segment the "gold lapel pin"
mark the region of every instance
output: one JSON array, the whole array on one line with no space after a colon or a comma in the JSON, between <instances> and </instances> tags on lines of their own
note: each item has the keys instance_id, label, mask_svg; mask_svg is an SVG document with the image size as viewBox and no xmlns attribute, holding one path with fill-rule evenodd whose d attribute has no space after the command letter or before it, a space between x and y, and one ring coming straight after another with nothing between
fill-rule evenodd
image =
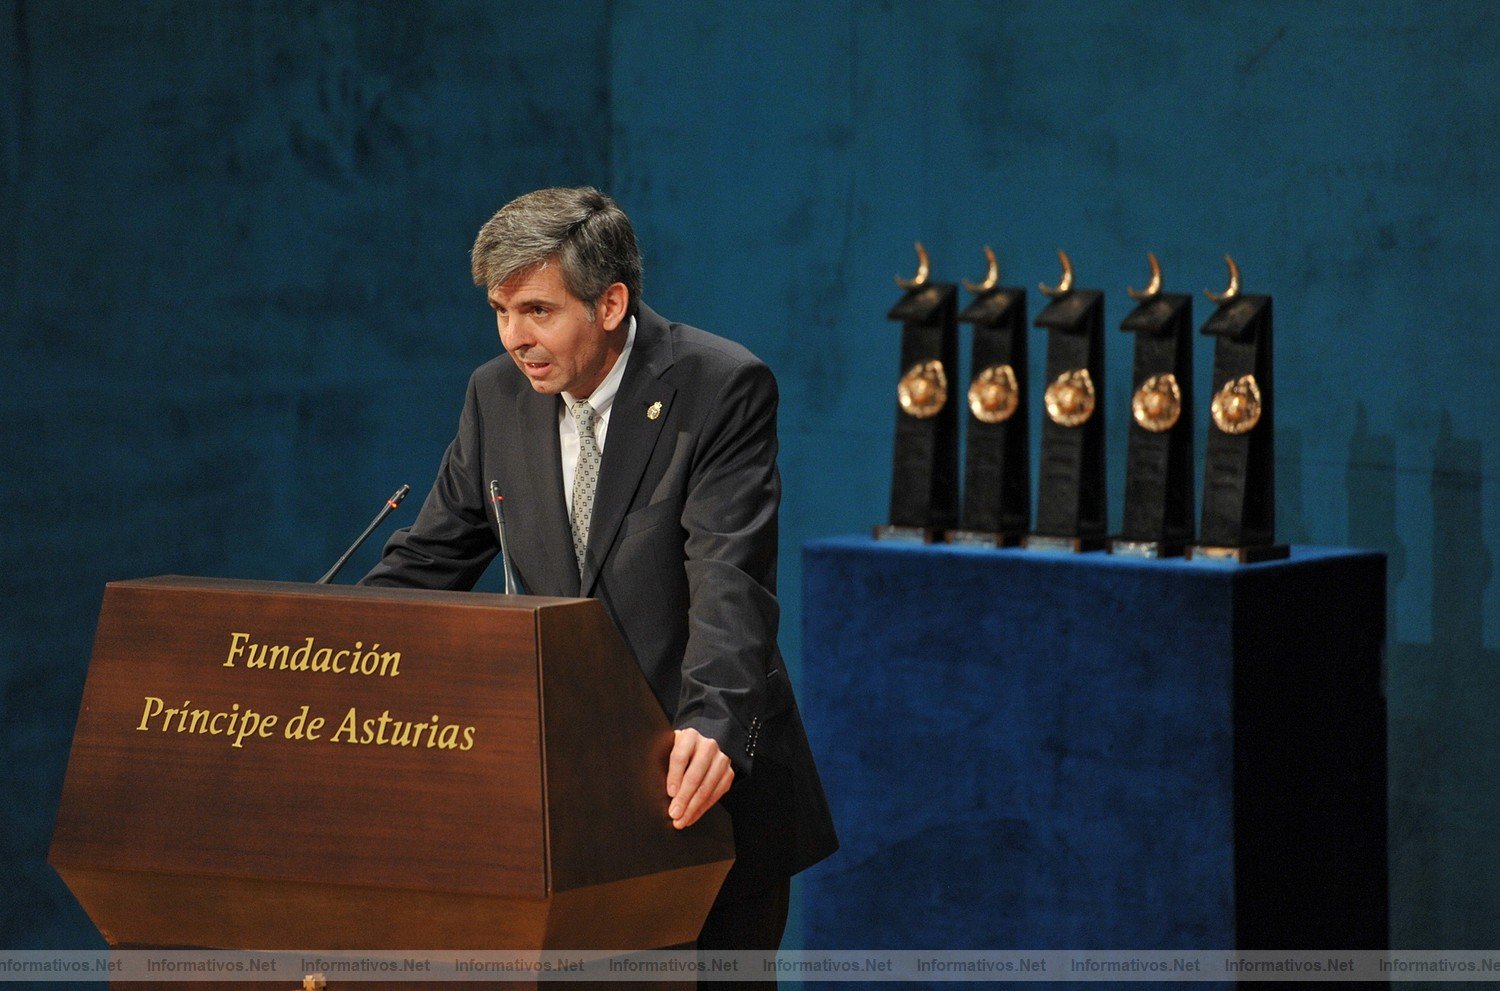
<instances>
[{"instance_id":1,"label":"gold lapel pin","mask_svg":"<svg viewBox=\"0 0 1500 991\"><path fill-rule=\"evenodd\" d=\"M652 404L646 411L646 415L649 420L656 420L660 416L662 409L662 403L658 401Z\"/></svg>"}]
</instances>

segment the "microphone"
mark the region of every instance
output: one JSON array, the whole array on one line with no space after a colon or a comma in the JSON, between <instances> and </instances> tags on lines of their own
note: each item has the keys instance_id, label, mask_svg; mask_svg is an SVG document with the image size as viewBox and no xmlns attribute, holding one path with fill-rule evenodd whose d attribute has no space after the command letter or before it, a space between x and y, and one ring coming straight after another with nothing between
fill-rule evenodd
<instances>
[{"instance_id":1,"label":"microphone","mask_svg":"<svg viewBox=\"0 0 1500 991\"><path fill-rule=\"evenodd\" d=\"M328 571L315 583L320 584L328 584L342 568L351 556L385 519L389 514L395 510L410 491L410 485L403 484L387 501L385 505L363 532Z\"/></svg>"},{"instance_id":2,"label":"microphone","mask_svg":"<svg viewBox=\"0 0 1500 991\"><path fill-rule=\"evenodd\" d=\"M509 557L503 508L504 499L499 490L498 481L492 479L489 484L490 495L496 521L504 583L504 592L508 595L517 595L517 588Z\"/></svg>"}]
</instances>

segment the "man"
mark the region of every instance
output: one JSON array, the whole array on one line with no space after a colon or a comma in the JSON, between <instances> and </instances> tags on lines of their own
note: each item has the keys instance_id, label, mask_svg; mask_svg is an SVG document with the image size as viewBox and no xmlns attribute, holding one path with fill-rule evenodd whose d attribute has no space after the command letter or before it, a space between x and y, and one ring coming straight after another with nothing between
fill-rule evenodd
<instances>
[{"instance_id":1,"label":"man","mask_svg":"<svg viewBox=\"0 0 1500 991\"><path fill-rule=\"evenodd\" d=\"M662 318L640 302L641 262L630 221L614 202L592 188L539 190L506 204L480 231L472 251L473 280L488 291L505 354L480 367L471 377L457 433L414 525L395 534L365 584L470 589L499 549L488 507L488 481L497 480L504 497L512 568L528 594L595 597L603 602L676 730L664 784L673 825L686 829L717 801L726 805L734 825L737 858L699 937L699 949L776 949L785 930L789 877L837 848L833 826L775 638L779 616L775 587L780 480L776 465L776 385L768 368L740 345Z\"/></svg>"}]
</instances>

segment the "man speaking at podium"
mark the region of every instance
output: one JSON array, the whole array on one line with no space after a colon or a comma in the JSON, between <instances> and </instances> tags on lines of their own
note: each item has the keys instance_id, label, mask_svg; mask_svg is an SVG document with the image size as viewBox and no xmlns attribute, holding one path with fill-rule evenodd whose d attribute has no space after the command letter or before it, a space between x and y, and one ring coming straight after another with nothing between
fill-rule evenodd
<instances>
[{"instance_id":1,"label":"man speaking at podium","mask_svg":"<svg viewBox=\"0 0 1500 991\"><path fill-rule=\"evenodd\" d=\"M684 829L720 800L732 815L737 857L699 937L700 950L779 948L787 916L789 877L837 848L833 825L775 638L780 614L775 592L780 481L777 468L776 385L770 370L741 345L662 318L640 301L642 263L630 221L611 199L591 187L530 192L506 205L481 228L471 253L474 282L487 290L505 353L474 371L457 429L416 521L393 536L364 584L470 590L499 550L489 493L491 479L503 495L511 568L526 593L601 599L676 729L664 785L674 826Z\"/></svg>"}]
</instances>

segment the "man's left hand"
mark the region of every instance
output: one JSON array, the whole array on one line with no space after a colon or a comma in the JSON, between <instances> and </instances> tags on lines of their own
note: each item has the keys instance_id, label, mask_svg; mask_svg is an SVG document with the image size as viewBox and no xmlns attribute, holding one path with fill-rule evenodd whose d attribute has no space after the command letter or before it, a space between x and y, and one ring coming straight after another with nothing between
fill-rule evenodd
<instances>
[{"instance_id":1,"label":"man's left hand","mask_svg":"<svg viewBox=\"0 0 1500 991\"><path fill-rule=\"evenodd\" d=\"M669 760L667 779L667 793L671 801L669 813L675 828L682 829L692 825L729 790L734 778L734 772L728 756L721 751L717 741L702 735L695 728L674 731L674 744Z\"/></svg>"}]
</instances>

